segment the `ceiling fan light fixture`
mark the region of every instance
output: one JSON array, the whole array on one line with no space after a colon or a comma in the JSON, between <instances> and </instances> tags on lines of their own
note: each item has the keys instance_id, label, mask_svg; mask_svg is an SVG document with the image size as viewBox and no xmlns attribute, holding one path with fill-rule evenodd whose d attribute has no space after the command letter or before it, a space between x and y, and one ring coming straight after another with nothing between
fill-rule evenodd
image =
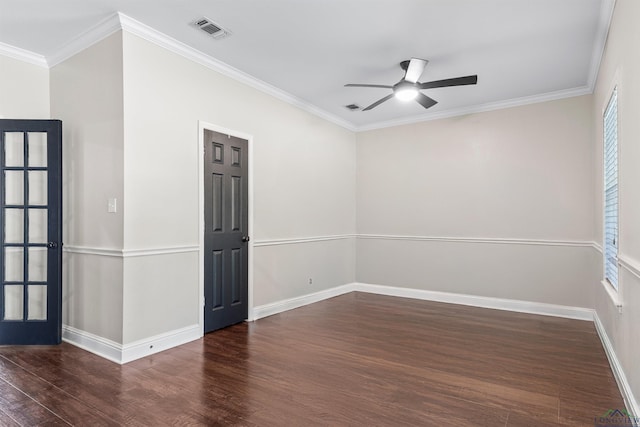
<instances>
[{"instance_id":1,"label":"ceiling fan light fixture","mask_svg":"<svg viewBox=\"0 0 640 427\"><path fill-rule=\"evenodd\" d=\"M410 84L408 85L401 85L397 86L394 90L394 94L396 98L400 100L405 102L413 100L417 97L419 92L417 88Z\"/></svg>"},{"instance_id":2,"label":"ceiling fan light fixture","mask_svg":"<svg viewBox=\"0 0 640 427\"><path fill-rule=\"evenodd\" d=\"M472 85L477 84L477 75L471 75L467 76L420 83L418 80L421 76L428 61L417 58L411 58L411 60L403 61L400 65L405 72L404 78L394 85L364 84L346 84L345 87L359 87L391 89L391 93L362 109L361 111L369 111L392 98L396 98L405 102L414 100L424 108L429 109L439 102L421 92L421 90L455 86Z\"/></svg>"}]
</instances>

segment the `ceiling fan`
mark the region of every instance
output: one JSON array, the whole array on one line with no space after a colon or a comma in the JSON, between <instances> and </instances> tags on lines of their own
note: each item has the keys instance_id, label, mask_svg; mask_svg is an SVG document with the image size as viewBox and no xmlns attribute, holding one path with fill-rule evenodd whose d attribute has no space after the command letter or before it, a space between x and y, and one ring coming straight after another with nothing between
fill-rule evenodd
<instances>
[{"instance_id":1,"label":"ceiling fan","mask_svg":"<svg viewBox=\"0 0 640 427\"><path fill-rule=\"evenodd\" d=\"M356 84L346 84L345 87L367 87L392 89L392 93L380 99L362 110L367 111L372 109L395 96L397 98L401 100L408 101L414 99L426 109L435 105L438 102L419 91L425 89L467 85L473 85L477 83L477 75L473 75L421 83L418 80L422 74L428 62L427 60L416 58L411 58L400 63L401 68L405 71L405 75L399 82L394 85Z\"/></svg>"}]
</instances>

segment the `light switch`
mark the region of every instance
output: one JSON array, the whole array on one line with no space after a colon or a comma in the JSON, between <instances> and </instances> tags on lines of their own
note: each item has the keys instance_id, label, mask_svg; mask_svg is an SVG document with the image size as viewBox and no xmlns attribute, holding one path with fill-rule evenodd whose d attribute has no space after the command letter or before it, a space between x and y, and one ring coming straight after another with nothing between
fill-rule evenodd
<instances>
[{"instance_id":1,"label":"light switch","mask_svg":"<svg viewBox=\"0 0 640 427\"><path fill-rule=\"evenodd\" d=\"M115 198L109 198L108 201L108 213L116 213L117 211L117 199Z\"/></svg>"}]
</instances>

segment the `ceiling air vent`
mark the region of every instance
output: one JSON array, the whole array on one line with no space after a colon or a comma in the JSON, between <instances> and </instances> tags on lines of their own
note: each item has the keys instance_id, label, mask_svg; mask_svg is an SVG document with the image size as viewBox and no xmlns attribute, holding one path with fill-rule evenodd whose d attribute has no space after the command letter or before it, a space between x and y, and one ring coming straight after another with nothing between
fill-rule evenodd
<instances>
[{"instance_id":1,"label":"ceiling air vent","mask_svg":"<svg viewBox=\"0 0 640 427\"><path fill-rule=\"evenodd\" d=\"M232 33L224 28L207 18L204 17L193 22L193 25L209 35L210 36L216 39L221 39L226 37Z\"/></svg>"},{"instance_id":2,"label":"ceiling air vent","mask_svg":"<svg viewBox=\"0 0 640 427\"><path fill-rule=\"evenodd\" d=\"M355 104L349 104L344 107L352 111L359 110L361 107Z\"/></svg>"}]
</instances>

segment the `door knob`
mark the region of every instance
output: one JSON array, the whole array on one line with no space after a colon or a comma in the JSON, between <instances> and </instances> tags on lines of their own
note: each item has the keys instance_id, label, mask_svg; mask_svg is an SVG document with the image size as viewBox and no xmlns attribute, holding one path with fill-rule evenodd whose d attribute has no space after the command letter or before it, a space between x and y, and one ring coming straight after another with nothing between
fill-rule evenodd
<instances>
[{"instance_id":1,"label":"door knob","mask_svg":"<svg viewBox=\"0 0 640 427\"><path fill-rule=\"evenodd\" d=\"M242 242L248 242L250 241L250 237L248 236L242 236Z\"/></svg>"}]
</instances>

